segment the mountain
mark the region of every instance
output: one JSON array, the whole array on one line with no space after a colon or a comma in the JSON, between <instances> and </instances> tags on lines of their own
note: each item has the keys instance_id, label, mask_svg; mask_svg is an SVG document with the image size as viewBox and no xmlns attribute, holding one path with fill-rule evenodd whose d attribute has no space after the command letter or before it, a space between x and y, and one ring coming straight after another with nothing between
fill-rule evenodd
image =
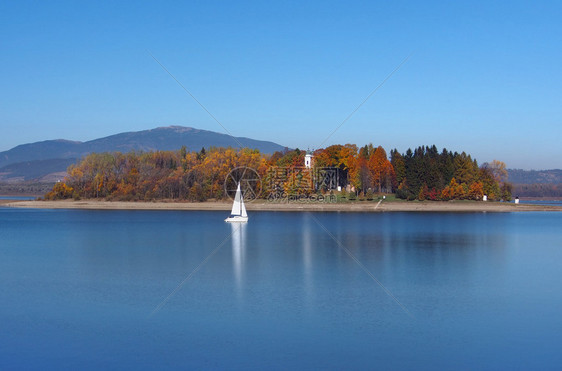
<instances>
[{"instance_id":1,"label":"mountain","mask_svg":"<svg viewBox=\"0 0 562 371\"><path fill-rule=\"evenodd\" d=\"M562 169L544 170L530 170L512 169L508 169L508 181L514 184L558 184L562 183Z\"/></svg>"},{"instance_id":2,"label":"mountain","mask_svg":"<svg viewBox=\"0 0 562 371\"><path fill-rule=\"evenodd\" d=\"M69 164L92 152L116 152L170 150L178 150L184 145L190 150L198 151L202 148L219 147L240 147L239 142L245 147L259 150L263 153L271 153L284 150L285 147L272 142L256 140L244 137L232 137L228 135L189 127L175 126L169 126L143 131L122 133L85 142L72 141L60 139L24 144L0 153L0 180L4 181L9 180L14 181L36 179L50 181L55 178L60 178Z\"/></svg>"},{"instance_id":3,"label":"mountain","mask_svg":"<svg viewBox=\"0 0 562 371\"><path fill-rule=\"evenodd\" d=\"M0 169L7 165L30 161L37 160L42 160L60 158L75 158L80 157L81 149L82 144L84 143L58 139L60 140L51 140L39 142L20 145L9 150L8 151L0 152Z\"/></svg>"},{"instance_id":4,"label":"mountain","mask_svg":"<svg viewBox=\"0 0 562 371\"><path fill-rule=\"evenodd\" d=\"M70 158L66 159L59 159L37 160L21 162L5 166L0 169L0 180L12 182L19 182L31 180L35 180L41 182L54 182L65 177L66 175L66 170L71 164L75 163L79 160L75 158Z\"/></svg>"},{"instance_id":5,"label":"mountain","mask_svg":"<svg viewBox=\"0 0 562 371\"><path fill-rule=\"evenodd\" d=\"M513 187L512 194L520 197L537 198L551 198L560 199L562 196L562 169L544 170L532 170L508 169L508 181L513 183Z\"/></svg>"}]
</instances>

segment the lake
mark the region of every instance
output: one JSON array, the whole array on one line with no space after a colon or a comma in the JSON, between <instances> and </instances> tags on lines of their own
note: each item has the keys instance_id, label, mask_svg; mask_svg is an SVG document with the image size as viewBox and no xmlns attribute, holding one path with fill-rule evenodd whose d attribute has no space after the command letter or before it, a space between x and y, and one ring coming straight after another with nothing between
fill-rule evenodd
<instances>
[{"instance_id":1,"label":"lake","mask_svg":"<svg viewBox=\"0 0 562 371\"><path fill-rule=\"evenodd\" d=\"M455 369L559 369L562 362L562 289L562 213L324 213L254 212L245 226L225 224L226 212L45 210L0 208L0 369L81 369L120 368L149 369Z\"/></svg>"}]
</instances>

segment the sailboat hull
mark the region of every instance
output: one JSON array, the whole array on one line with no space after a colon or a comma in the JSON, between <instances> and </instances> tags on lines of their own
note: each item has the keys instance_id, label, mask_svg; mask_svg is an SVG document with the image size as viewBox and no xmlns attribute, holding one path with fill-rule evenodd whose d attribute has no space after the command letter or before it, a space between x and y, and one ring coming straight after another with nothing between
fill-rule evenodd
<instances>
[{"instance_id":1,"label":"sailboat hull","mask_svg":"<svg viewBox=\"0 0 562 371\"><path fill-rule=\"evenodd\" d=\"M246 216L241 216L235 215L237 216L231 216L225 219L225 222L246 222L248 221L248 217Z\"/></svg>"}]
</instances>

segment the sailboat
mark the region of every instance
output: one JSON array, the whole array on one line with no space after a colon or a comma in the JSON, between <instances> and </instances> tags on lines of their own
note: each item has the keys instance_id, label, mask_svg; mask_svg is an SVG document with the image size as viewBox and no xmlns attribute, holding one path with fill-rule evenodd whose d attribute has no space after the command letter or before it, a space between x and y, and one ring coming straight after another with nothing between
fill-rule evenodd
<instances>
[{"instance_id":1,"label":"sailboat","mask_svg":"<svg viewBox=\"0 0 562 371\"><path fill-rule=\"evenodd\" d=\"M231 214L228 218L225 219L226 222L247 222L248 218L240 186L240 182L238 184L233 204Z\"/></svg>"}]
</instances>

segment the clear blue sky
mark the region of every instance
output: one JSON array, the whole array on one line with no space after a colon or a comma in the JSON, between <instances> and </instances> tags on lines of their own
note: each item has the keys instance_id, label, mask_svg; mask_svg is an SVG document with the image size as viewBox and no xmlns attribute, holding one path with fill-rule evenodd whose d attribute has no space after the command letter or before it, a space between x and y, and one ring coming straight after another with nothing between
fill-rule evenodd
<instances>
[{"instance_id":1,"label":"clear blue sky","mask_svg":"<svg viewBox=\"0 0 562 371\"><path fill-rule=\"evenodd\" d=\"M41 2L7 1L0 3L0 152L24 143L59 138L84 141L125 131L135 131L170 125L183 125L221 132L225 131L197 105L147 53L149 49L207 108L234 135L269 140L291 147L316 148L378 84L410 54L411 58L324 145L339 143L373 144L401 150L427 144L470 153L481 163L499 158L512 168L537 169L562 168L562 1L536 1L430 2L408 1L360 2L252 2L210 1L142 3L131 2Z\"/></svg>"}]
</instances>

